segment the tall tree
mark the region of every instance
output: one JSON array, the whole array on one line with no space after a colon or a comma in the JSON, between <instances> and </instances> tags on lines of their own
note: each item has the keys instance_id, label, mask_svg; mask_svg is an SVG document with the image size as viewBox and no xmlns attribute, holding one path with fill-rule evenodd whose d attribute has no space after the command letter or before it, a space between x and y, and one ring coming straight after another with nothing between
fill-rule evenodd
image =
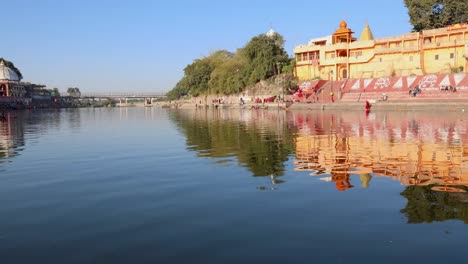
<instances>
[{"instance_id":1,"label":"tall tree","mask_svg":"<svg viewBox=\"0 0 468 264\"><path fill-rule=\"evenodd\" d=\"M242 50L243 55L247 58L248 70L249 75L247 80L249 84L254 84L257 82L271 77L278 73L279 65L286 65L289 61L287 53L284 49L284 40L282 36L276 33L272 36L268 36L264 33L253 38Z\"/></svg>"},{"instance_id":2,"label":"tall tree","mask_svg":"<svg viewBox=\"0 0 468 264\"><path fill-rule=\"evenodd\" d=\"M468 0L404 0L404 4L408 9L408 14L410 18L410 22L413 26L413 30L419 32L424 30L444 27L448 25L465 22L468 22Z\"/></svg>"},{"instance_id":3,"label":"tall tree","mask_svg":"<svg viewBox=\"0 0 468 264\"><path fill-rule=\"evenodd\" d=\"M244 57L237 54L234 57L226 59L223 63L217 66L214 70L211 75L209 86L211 91L217 94L233 94L241 92L245 86L245 80L244 75L246 68L246 61Z\"/></svg>"}]
</instances>

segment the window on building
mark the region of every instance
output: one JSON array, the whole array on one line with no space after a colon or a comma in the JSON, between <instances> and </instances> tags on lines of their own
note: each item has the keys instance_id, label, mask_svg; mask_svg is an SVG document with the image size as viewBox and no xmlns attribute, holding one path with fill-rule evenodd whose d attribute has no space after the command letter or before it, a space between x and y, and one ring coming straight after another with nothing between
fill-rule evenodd
<instances>
[{"instance_id":1,"label":"window on building","mask_svg":"<svg viewBox=\"0 0 468 264\"><path fill-rule=\"evenodd\" d=\"M296 59L298 62L302 61L302 54L297 54L296 57Z\"/></svg>"},{"instance_id":2,"label":"window on building","mask_svg":"<svg viewBox=\"0 0 468 264\"><path fill-rule=\"evenodd\" d=\"M439 60L439 55L437 55L439 54L435 55L435 60Z\"/></svg>"},{"instance_id":3,"label":"window on building","mask_svg":"<svg viewBox=\"0 0 468 264\"><path fill-rule=\"evenodd\" d=\"M454 53L450 53L450 59L453 59L454 57Z\"/></svg>"},{"instance_id":4,"label":"window on building","mask_svg":"<svg viewBox=\"0 0 468 264\"><path fill-rule=\"evenodd\" d=\"M382 62L382 58L379 58L379 62Z\"/></svg>"},{"instance_id":5,"label":"window on building","mask_svg":"<svg viewBox=\"0 0 468 264\"><path fill-rule=\"evenodd\" d=\"M414 61L413 60L413 56L410 56L409 59L410 62Z\"/></svg>"}]
</instances>

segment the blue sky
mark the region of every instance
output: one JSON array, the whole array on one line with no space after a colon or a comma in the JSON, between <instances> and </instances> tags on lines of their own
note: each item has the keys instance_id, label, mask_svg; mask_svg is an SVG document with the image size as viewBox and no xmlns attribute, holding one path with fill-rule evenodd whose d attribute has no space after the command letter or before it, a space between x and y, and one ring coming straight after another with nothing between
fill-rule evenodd
<instances>
[{"instance_id":1,"label":"blue sky","mask_svg":"<svg viewBox=\"0 0 468 264\"><path fill-rule=\"evenodd\" d=\"M79 87L82 92L139 91L169 91L183 75L183 69L195 59L208 55L214 51L222 49L233 51L245 45L252 37L268 31L271 26L286 39L285 48L291 56L295 45L306 43L309 39L329 35L338 28L340 21L344 19L358 38L367 20L376 38L399 35L412 30L403 0L335 0L319 1L301 0L280 2L261 0L218 1L214 0L185 1L181 0L148 1L138 0L129 1L109 0L41 0L2 1L3 34L0 49L0 56L12 61L22 71L25 81L44 84L51 88L56 87L63 91L68 87Z\"/></svg>"}]
</instances>

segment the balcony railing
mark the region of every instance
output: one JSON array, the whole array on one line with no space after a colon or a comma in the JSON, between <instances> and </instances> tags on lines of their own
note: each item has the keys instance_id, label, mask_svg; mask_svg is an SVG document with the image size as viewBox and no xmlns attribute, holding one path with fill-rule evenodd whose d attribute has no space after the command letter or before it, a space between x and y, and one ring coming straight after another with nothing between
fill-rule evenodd
<instances>
[{"instance_id":1,"label":"balcony railing","mask_svg":"<svg viewBox=\"0 0 468 264\"><path fill-rule=\"evenodd\" d=\"M373 40L368 40L370 41L365 41L353 42L349 44L349 48L351 49L366 48L370 48L374 47L375 41Z\"/></svg>"},{"instance_id":2,"label":"balcony railing","mask_svg":"<svg viewBox=\"0 0 468 264\"><path fill-rule=\"evenodd\" d=\"M410 47L405 47L401 48L401 52L405 53L412 52L418 52L419 50L417 46L412 46Z\"/></svg>"},{"instance_id":3,"label":"balcony railing","mask_svg":"<svg viewBox=\"0 0 468 264\"><path fill-rule=\"evenodd\" d=\"M313 46L303 45L299 45L301 46L296 46L294 49L294 53L301 53L315 51L321 50L319 49L322 47L324 46Z\"/></svg>"},{"instance_id":4,"label":"balcony railing","mask_svg":"<svg viewBox=\"0 0 468 264\"><path fill-rule=\"evenodd\" d=\"M448 32L446 28L438 28L440 29L435 29L425 30L423 31L423 35L427 36L434 35L440 35L447 34Z\"/></svg>"},{"instance_id":5,"label":"balcony railing","mask_svg":"<svg viewBox=\"0 0 468 264\"><path fill-rule=\"evenodd\" d=\"M453 47L458 47L462 48L468 41L464 40L459 40L455 41L456 40L452 41L436 42L428 43L424 43L423 45L424 49L429 49Z\"/></svg>"}]
</instances>

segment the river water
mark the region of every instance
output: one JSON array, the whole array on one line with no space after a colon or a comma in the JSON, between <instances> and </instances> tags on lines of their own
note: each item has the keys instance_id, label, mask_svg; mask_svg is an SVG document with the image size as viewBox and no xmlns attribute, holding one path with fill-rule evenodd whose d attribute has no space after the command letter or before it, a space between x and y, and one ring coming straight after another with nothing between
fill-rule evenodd
<instances>
[{"instance_id":1,"label":"river water","mask_svg":"<svg viewBox=\"0 0 468 264\"><path fill-rule=\"evenodd\" d=\"M387 263L434 263L465 262L468 255L465 247L468 235L468 114L461 112L354 112L259 110L182 110L151 108L95 108L33 111L5 113L0 123L0 263Z\"/></svg>"}]
</instances>

